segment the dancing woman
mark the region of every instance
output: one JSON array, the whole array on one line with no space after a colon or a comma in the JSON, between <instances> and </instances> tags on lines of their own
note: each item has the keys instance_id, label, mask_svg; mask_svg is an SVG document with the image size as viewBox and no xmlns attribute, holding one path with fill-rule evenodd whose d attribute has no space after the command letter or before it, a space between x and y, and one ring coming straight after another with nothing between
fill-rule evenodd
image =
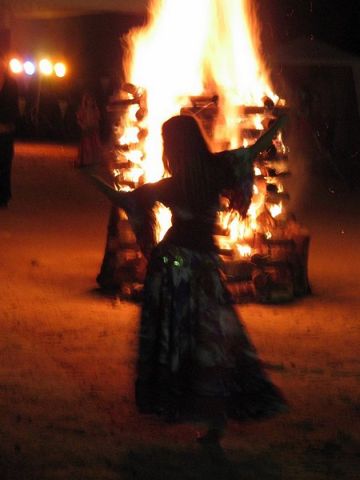
<instances>
[{"instance_id":1,"label":"dancing woman","mask_svg":"<svg viewBox=\"0 0 360 480\"><path fill-rule=\"evenodd\" d=\"M160 415L169 422L201 421L207 424L208 431L198 439L202 444L218 444L224 434L227 418L242 420L264 418L287 408L281 392L271 383L265 372L243 324L235 310L221 272L221 264L213 238L219 195L225 190L230 194L232 205L245 215L251 199L253 184L253 162L257 155L269 146L278 130L284 125L285 117L279 119L250 147L215 153L210 151L201 127L193 117L183 115L170 118L162 127L165 167L170 176L155 183L146 184L129 193L115 191L98 177L93 180L113 203L127 212L142 250L148 259L147 275L145 280L139 339L136 388L136 402L140 412ZM172 225L159 245L155 241L153 207L157 201L170 208L172 215Z\"/></svg>"}]
</instances>

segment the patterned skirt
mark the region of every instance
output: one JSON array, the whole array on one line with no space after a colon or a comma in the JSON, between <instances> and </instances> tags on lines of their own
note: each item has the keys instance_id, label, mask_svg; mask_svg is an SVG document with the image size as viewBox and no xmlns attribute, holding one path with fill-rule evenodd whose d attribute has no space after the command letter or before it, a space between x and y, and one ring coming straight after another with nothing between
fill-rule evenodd
<instances>
[{"instance_id":1,"label":"patterned skirt","mask_svg":"<svg viewBox=\"0 0 360 480\"><path fill-rule=\"evenodd\" d=\"M158 414L171 421L205 420L223 415L240 420L264 418L286 409L286 402L281 393L269 380L241 321L235 311L231 297L225 285L219 257L213 253L204 253L160 243L152 253L144 288L143 305L139 336L139 347L136 388L136 403L140 412Z\"/></svg>"}]
</instances>

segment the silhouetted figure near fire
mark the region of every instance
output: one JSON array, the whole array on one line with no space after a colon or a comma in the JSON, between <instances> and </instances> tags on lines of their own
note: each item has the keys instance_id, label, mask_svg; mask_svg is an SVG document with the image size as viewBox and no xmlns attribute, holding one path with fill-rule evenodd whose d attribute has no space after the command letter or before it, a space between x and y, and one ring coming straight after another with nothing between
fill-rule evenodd
<instances>
[{"instance_id":1,"label":"silhouetted figure near fire","mask_svg":"<svg viewBox=\"0 0 360 480\"><path fill-rule=\"evenodd\" d=\"M215 154L211 153L199 124L192 116L175 116L165 122L162 130L164 145L164 166L171 176L156 183L146 184L129 193L114 190L96 176L94 181L116 206L125 209L143 252L149 261L145 280L140 330L136 388L136 402L140 412L159 415L169 422L204 422L209 430L197 440L203 445L219 446L228 418L243 420L264 418L286 409L286 403L281 393L269 380L241 321L235 311L232 300L223 280L220 262L213 239L219 195L224 189L233 191L232 201L244 215L250 203L253 186L253 159L270 145L274 136L284 122L284 118L277 120L271 127L253 146ZM153 207L158 200L172 211L172 226L159 244L155 243Z\"/></svg>"},{"instance_id":2,"label":"silhouetted figure near fire","mask_svg":"<svg viewBox=\"0 0 360 480\"><path fill-rule=\"evenodd\" d=\"M11 178L12 162L14 151L14 140L16 125L19 116L18 97L18 91L16 81L8 75L5 58L0 58L0 207L6 207L11 198Z\"/></svg>"}]
</instances>

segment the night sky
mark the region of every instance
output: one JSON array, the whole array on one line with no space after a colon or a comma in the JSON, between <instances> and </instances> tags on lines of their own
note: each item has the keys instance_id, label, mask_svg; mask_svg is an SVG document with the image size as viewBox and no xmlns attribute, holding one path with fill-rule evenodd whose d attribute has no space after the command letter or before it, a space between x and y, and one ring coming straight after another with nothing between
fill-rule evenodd
<instances>
[{"instance_id":1,"label":"night sky","mask_svg":"<svg viewBox=\"0 0 360 480\"><path fill-rule=\"evenodd\" d=\"M355 54L360 54L360 0L274 0L268 1L256 0L265 42L273 45L286 43L300 36L313 36L318 39L331 44Z\"/></svg>"},{"instance_id":2,"label":"night sky","mask_svg":"<svg viewBox=\"0 0 360 480\"><path fill-rule=\"evenodd\" d=\"M146 21L146 14L128 14L116 12L100 14L64 17L55 15L54 18L18 19L14 33L14 49L24 55L31 55L35 52L42 50L54 55L62 54L72 67L72 76L89 79L105 75L118 79L121 75L122 44L120 39L129 29ZM249 0L257 9L257 15L261 29L263 52L268 59L280 47L302 36L317 39L356 55L360 55L360 0ZM90 5L94 5L100 0L93 0ZM187 34L185 25L183 35Z\"/></svg>"},{"instance_id":3,"label":"night sky","mask_svg":"<svg viewBox=\"0 0 360 480\"><path fill-rule=\"evenodd\" d=\"M271 45L290 41L300 36L313 36L321 40L339 47L350 52L360 55L360 0L249 0L251 4L256 4L259 14L259 18L265 42Z\"/></svg>"}]
</instances>

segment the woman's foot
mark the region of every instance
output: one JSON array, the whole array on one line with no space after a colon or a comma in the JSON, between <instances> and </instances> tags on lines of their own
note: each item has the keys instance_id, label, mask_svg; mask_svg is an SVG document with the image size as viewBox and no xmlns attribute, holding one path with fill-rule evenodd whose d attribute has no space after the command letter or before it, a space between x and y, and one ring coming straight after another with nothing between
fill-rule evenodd
<instances>
[{"instance_id":1,"label":"woman's foot","mask_svg":"<svg viewBox=\"0 0 360 480\"><path fill-rule=\"evenodd\" d=\"M203 435L197 435L197 441L201 446L206 454L210 456L211 461L217 464L224 465L227 460L223 449L221 445L220 441L223 436L223 431L218 430L214 429L209 429L207 433Z\"/></svg>"}]
</instances>

